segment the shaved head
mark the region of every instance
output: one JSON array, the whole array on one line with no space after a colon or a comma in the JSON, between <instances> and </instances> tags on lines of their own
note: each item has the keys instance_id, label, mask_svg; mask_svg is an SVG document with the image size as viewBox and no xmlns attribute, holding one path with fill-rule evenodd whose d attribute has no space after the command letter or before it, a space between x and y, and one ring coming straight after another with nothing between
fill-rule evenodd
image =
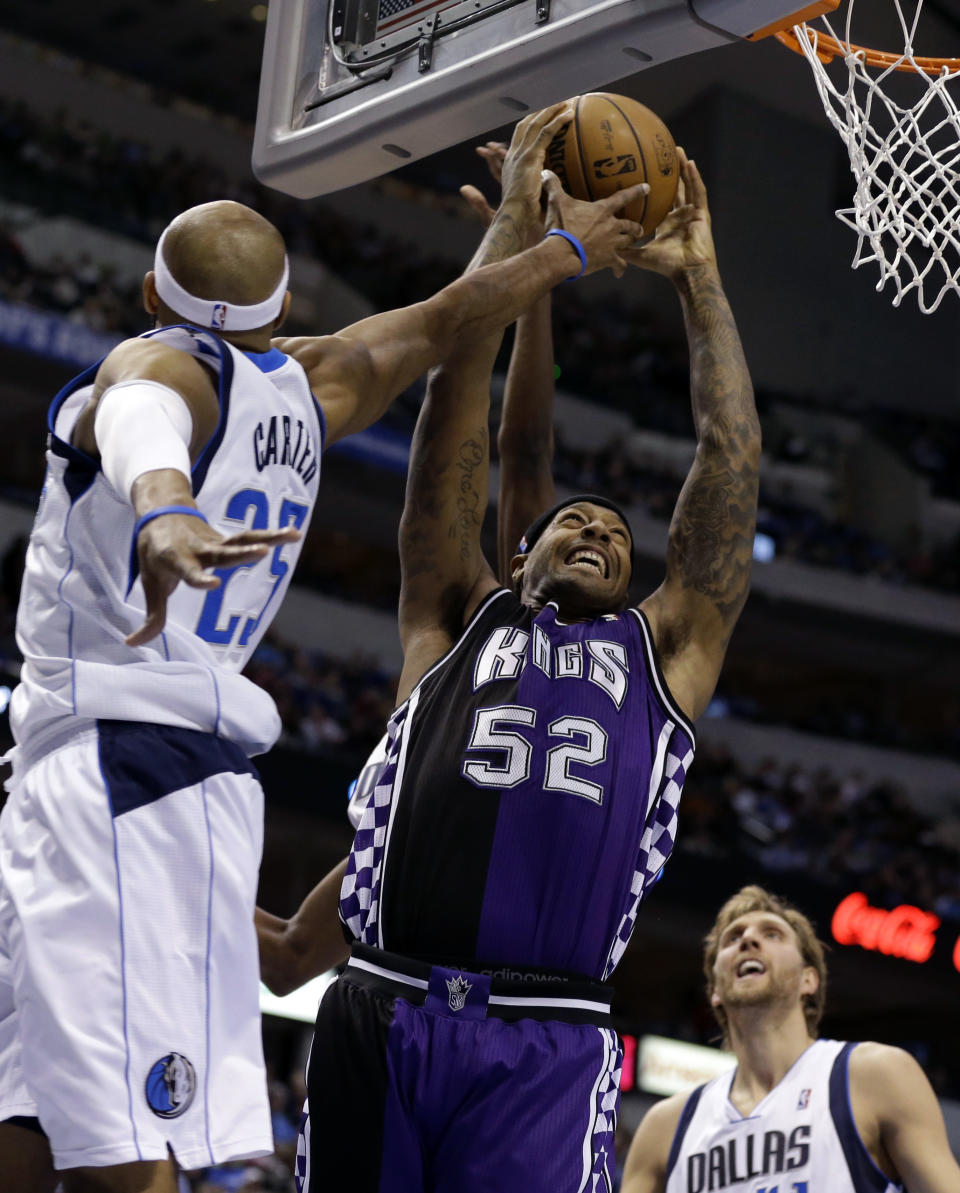
<instances>
[{"instance_id":1,"label":"shaved head","mask_svg":"<svg viewBox=\"0 0 960 1193\"><path fill-rule=\"evenodd\" d=\"M284 268L285 248L281 234L267 219L245 205L227 200L220 200L193 207L182 213L170 224L163 247L166 265L174 278L186 291L200 298L241 305L256 304L268 298L280 280Z\"/></svg>"}]
</instances>

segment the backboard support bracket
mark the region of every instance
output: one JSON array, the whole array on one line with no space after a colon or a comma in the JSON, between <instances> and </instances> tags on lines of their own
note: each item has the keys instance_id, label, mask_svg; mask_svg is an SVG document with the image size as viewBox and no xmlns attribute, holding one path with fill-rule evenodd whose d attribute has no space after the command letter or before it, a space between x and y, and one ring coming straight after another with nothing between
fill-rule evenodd
<instances>
[{"instance_id":1,"label":"backboard support bracket","mask_svg":"<svg viewBox=\"0 0 960 1193\"><path fill-rule=\"evenodd\" d=\"M434 38L433 29L420 38L417 45L418 59L417 67L418 73L422 74L431 68L433 60L433 52Z\"/></svg>"}]
</instances>

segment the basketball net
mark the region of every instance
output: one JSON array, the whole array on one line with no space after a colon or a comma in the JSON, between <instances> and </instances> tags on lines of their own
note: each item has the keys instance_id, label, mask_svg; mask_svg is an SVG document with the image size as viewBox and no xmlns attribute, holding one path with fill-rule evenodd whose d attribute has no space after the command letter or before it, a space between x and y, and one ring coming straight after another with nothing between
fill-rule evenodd
<instances>
[{"instance_id":1,"label":"basketball net","mask_svg":"<svg viewBox=\"0 0 960 1193\"><path fill-rule=\"evenodd\" d=\"M850 40L854 0L849 0L842 38L824 15L818 19L824 29L806 22L776 36L785 44L808 58L827 115L845 143L856 184L852 207L836 211L837 217L857 233L858 241L852 268L876 262L881 272L877 291L892 283L894 307L913 291L922 312L933 313L949 291L960 293L960 81L960 59L918 58L912 48L923 0L915 0L915 12L909 21L903 10L907 0L893 0L904 38L904 50L890 53L865 49ZM837 58L846 66L846 79L835 82L827 68ZM904 100L901 91L915 93Z\"/></svg>"}]
</instances>

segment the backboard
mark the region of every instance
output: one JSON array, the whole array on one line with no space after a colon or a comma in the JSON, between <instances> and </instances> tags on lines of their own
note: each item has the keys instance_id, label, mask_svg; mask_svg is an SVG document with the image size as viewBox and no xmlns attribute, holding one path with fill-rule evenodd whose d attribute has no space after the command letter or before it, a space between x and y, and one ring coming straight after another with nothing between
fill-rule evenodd
<instances>
[{"instance_id":1,"label":"backboard","mask_svg":"<svg viewBox=\"0 0 960 1193\"><path fill-rule=\"evenodd\" d=\"M595 89L648 66L793 24L800 12L825 6L797 0L273 0L269 7L253 159L253 168L261 181L300 198L309 198L371 179L573 94Z\"/></svg>"}]
</instances>

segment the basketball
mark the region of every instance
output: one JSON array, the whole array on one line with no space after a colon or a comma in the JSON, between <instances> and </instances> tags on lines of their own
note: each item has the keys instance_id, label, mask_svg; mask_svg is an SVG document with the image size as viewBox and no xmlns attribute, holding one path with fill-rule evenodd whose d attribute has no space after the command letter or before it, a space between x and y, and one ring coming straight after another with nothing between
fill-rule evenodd
<instances>
[{"instance_id":1,"label":"basketball","mask_svg":"<svg viewBox=\"0 0 960 1193\"><path fill-rule=\"evenodd\" d=\"M645 236L652 234L674 204L679 175L675 141L663 121L647 107L627 97L608 93L588 93L577 98L574 120L555 137L548 149L546 164L559 178L565 190L577 199L596 200L642 182L650 183L650 192L628 205L623 214L643 224Z\"/></svg>"}]
</instances>

